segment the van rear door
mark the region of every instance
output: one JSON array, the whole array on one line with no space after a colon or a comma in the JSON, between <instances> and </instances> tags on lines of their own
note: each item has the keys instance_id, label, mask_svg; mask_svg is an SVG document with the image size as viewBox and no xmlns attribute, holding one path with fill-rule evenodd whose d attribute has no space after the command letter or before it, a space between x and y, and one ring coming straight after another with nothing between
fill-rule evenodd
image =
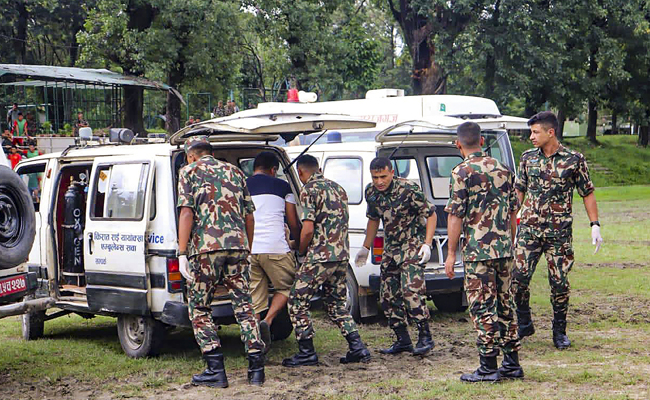
<instances>
[{"instance_id":1,"label":"van rear door","mask_svg":"<svg viewBox=\"0 0 650 400\"><path fill-rule=\"evenodd\" d=\"M147 315L149 309L147 269L145 257L146 251L146 239L145 234L151 211L152 185L155 164L153 157L115 156L96 158L93 163L86 214L86 223L84 231L84 258L87 301L91 311L104 311L142 315Z\"/></svg>"}]
</instances>

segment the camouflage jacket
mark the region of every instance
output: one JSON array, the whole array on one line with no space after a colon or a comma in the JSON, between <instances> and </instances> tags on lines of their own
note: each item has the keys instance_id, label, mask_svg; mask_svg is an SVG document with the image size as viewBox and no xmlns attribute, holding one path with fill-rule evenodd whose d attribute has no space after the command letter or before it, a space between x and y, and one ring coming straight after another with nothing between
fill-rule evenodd
<instances>
[{"instance_id":1,"label":"camouflage jacket","mask_svg":"<svg viewBox=\"0 0 650 400\"><path fill-rule=\"evenodd\" d=\"M371 183L365 188L365 195L367 206L366 216L372 220L382 220L384 232L384 258L401 259L397 262L416 258L420 247L424 244L426 232L426 219L435 212L435 208L427 200L419 186L403 178L394 177L389 187L384 192L377 190Z\"/></svg>"},{"instance_id":2,"label":"camouflage jacket","mask_svg":"<svg viewBox=\"0 0 650 400\"><path fill-rule=\"evenodd\" d=\"M590 179L586 160L582 154L566 148L561 145L551 157L546 157L541 149L531 149L523 153L521 157L518 177L515 188L526 194L525 200L522 206L521 224L533 230L537 235L551 237L568 236L572 234L572 211L573 189L577 189L579 195L583 197L588 195L594 191L594 186Z\"/></svg>"},{"instance_id":3,"label":"camouflage jacket","mask_svg":"<svg viewBox=\"0 0 650 400\"><path fill-rule=\"evenodd\" d=\"M510 226L511 220L511 214L518 210L519 204L514 187L515 181L514 174L498 161L481 151L470 154L458 165L452 171L450 182L450 197L445 211L462 219L465 239L463 247L463 261L471 262L513 257L513 246Z\"/></svg>"},{"instance_id":4,"label":"camouflage jacket","mask_svg":"<svg viewBox=\"0 0 650 400\"><path fill-rule=\"evenodd\" d=\"M314 222L314 234L305 257L306 262L327 262L349 260L349 252L348 223L349 218L347 194L341 186L325 177L320 173L314 173L303 187L300 193L300 201L302 208L301 220L309 220Z\"/></svg>"},{"instance_id":5,"label":"camouflage jacket","mask_svg":"<svg viewBox=\"0 0 650 400\"><path fill-rule=\"evenodd\" d=\"M194 222L188 252L190 256L202 253L223 250L250 250L245 227L245 215L254 212L255 208L245 182L245 176L241 170L230 164L217 160L208 154L199 160L184 167L179 171L178 194L177 207L190 207L194 212Z\"/></svg>"}]
</instances>

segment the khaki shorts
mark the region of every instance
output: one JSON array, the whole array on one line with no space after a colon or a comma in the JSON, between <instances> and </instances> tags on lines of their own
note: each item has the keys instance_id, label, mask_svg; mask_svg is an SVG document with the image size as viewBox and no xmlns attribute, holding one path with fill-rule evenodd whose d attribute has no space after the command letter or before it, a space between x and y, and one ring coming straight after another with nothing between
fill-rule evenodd
<instances>
[{"instance_id":1,"label":"khaki shorts","mask_svg":"<svg viewBox=\"0 0 650 400\"><path fill-rule=\"evenodd\" d=\"M296 271L296 263L293 253L290 252L285 254L251 254L250 283L252 300L255 313L259 314L269 308L269 279L276 292L288 297L291 288L294 282Z\"/></svg>"}]
</instances>

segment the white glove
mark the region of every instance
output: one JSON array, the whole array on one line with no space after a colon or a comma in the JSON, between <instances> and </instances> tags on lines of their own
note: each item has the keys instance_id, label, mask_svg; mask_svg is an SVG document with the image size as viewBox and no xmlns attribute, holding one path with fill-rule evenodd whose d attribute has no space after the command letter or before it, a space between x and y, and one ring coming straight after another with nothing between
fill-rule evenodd
<instances>
[{"instance_id":1,"label":"white glove","mask_svg":"<svg viewBox=\"0 0 650 400\"><path fill-rule=\"evenodd\" d=\"M596 246L594 253L595 254L598 252L603 242L603 238L601 236L600 230L600 226L596 225L592 225L592 234L591 232L592 239L592 244Z\"/></svg>"},{"instance_id":2,"label":"white glove","mask_svg":"<svg viewBox=\"0 0 650 400\"><path fill-rule=\"evenodd\" d=\"M429 260L431 256L431 249L429 245L425 244L423 244L419 251L418 256L421 257L419 264L426 264Z\"/></svg>"},{"instance_id":3,"label":"white glove","mask_svg":"<svg viewBox=\"0 0 650 400\"><path fill-rule=\"evenodd\" d=\"M366 264L369 253L369 249L364 246L362 246L362 247L357 254L355 258L355 266L359 268L360 267L364 266Z\"/></svg>"},{"instance_id":4,"label":"white glove","mask_svg":"<svg viewBox=\"0 0 650 400\"><path fill-rule=\"evenodd\" d=\"M192 282L193 280L192 276L190 272L190 268L188 259L186 255L181 255L178 257L179 265L179 271L183 277L184 277L187 282Z\"/></svg>"}]
</instances>

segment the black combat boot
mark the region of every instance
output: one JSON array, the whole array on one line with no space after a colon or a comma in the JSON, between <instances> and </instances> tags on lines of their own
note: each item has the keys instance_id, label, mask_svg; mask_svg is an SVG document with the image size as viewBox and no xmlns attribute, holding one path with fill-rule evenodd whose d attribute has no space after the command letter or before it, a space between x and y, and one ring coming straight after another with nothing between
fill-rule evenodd
<instances>
[{"instance_id":1,"label":"black combat boot","mask_svg":"<svg viewBox=\"0 0 650 400\"><path fill-rule=\"evenodd\" d=\"M502 378L516 379L520 379L524 377L524 372L522 367L520 366L519 361L518 352L512 352L510 353L504 353L504 357L501 368L499 368L499 373Z\"/></svg>"},{"instance_id":2,"label":"black combat boot","mask_svg":"<svg viewBox=\"0 0 650 400\"><path fill-rule=\"evenodd\" d=\"M286 367L292 367L309 366L318 365L318 357L315 351L312 339L303 339L298 341L299 349L298 353L293 356L294 357L283 359L282 365Z\"/></svg>"},{"instance_id":3,"label":"black combat boot","mask_svg":"<svg viewBox=\"0 0 650 400\"><path fill-rule=\"evenodd\" d=\"M566 312L554 312L553 329L553 343L557 349L563 350L570 347L571 343L569 339L566 334Z\"/></svg>"},{"instance_id":4,"label":"black combat boot","mask_svg":"<svg viewBox=\"0 0 650 400\"><path fill-rule=\"evenodd\" d=\"M353 363L364 362L369 362L371 358L370 352L366 347L359 336L358 332L352 332L346 336L349 346L349 350L345 357L340 357L340 363L344 364Z\"/></svg>"},{"instance_id":5,"label":"black combat boot","mask_svg":"<svg viewBox=\"0 0 650 400\"><path fill-rule=\"evenodd\" d=\"M403 352L413 352L412 342L407 329L407 326L401 326L394 329L397 339L389 348L380 350L380 353L385 354L397 354Z\"/></svg>"},{"instance_id":6,"label":"black combat boot","mask_svg":"<svg viewBox=\"0 0 650 400\"><path fill-rule=\"evenodd\" d=\"M248 356L249 363L248 374L248 384L260 386L265 382L264 361L264 354L261 352L257 352L253 353L249 353Z\"/></svg>"},{"instance_id":7,"label":"black combat boot","mask_svg":"<svg viewBox=\"0 0 650 400\"><path fill-rule=\"evenodd\" d=\"M413 355L424 355L430 351L434 346L434 342L431 335L428 321L422 321L417 324L419 332L418 341L413 351Z\"/></svg>"},{"instance_id":8,"label":"black combat boot","mask_svg":"<svg viewBox=\"0 0 650 400\"><path fill-rule=\"evenodd\" d=\"M530 308L528 304L521 303L517 303L517 308L516 310L518 326L518 333L520 340L527 336L531 336L535 333L535 329L532 321Z\"/></svg>"},{"instance_id":9,"label":"black combat boot","mask_svg":"<svg viewBox=\"0 0 650 400\"><path fill-rule=\"evenodd\" d=\"M204 354L202 354L207 364L207 367L203 373L193 376L192 381L192 385L200 385L212 387L227 388L228 386L228 382L224 366L224 358L219 348L218 348Z\"/></svg>"},{"instance_id":10,"label":"black combat boot","mask_svg":"<svg viewBox=\"0 0 650 400\"><path fill-rule=\"evenodd\" d=\"M497 368L497 359L496 355L492 356L486 356L480 355L480 365L477 370L470 374L461 374L460 380L464 382L474 383L479 382L496 382L500 380L500 374Z\"/></svg>"}]
</instances>

